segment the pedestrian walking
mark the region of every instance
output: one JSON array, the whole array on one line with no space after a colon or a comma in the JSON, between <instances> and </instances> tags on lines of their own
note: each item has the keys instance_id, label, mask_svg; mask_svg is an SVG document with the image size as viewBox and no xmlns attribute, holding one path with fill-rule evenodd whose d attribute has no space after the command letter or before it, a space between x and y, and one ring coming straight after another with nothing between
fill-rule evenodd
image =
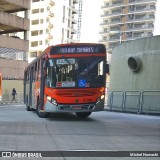
<instances>
[{"instance_id":1,"label":"pedestrian walking","mask_svg":"<svg viewBox=\"0 0 160 160\"><path fill-rule=\"evenodd\" d=\"M17 93L16 94L16 89L14 88L13 87L12 92L13 100L15 100L15 96Z\"/></svg>"}]
</instances>

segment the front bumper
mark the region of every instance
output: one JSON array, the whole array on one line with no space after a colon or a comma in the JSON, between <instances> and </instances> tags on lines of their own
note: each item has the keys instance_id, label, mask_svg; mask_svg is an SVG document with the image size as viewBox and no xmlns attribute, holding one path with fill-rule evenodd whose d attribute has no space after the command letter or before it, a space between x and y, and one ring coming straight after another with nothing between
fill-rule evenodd
<instances>
[{"instance_id":1,"label":"front bumper","mask_svg":"<svg viewBox=\"0 0 160 160\"><path fill-rule=\"evenodd\" d=\"M87 104L58 104L57 106L48 101L46 103L44 106L44 111L47 112L88 112L103 111L104 109L104 100L101 100L100 102L96 104L97 103Z\"/></svg>"}]
</instances>

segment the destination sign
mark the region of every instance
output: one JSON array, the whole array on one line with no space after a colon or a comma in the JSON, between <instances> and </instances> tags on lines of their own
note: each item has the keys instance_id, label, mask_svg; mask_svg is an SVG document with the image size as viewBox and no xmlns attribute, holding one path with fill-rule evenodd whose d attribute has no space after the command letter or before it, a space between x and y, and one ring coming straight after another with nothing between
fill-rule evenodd
<instances>
[{"instance_id":1,"label":"destination sign","mask_svg":"<svg viewBox=\"0 0 160 160\"><path fill-rule=\"evenodd\" d=\"M58 65L62 65L70 63L68 64L75 64L75 59L73 58L69 58L67 59L57 59L56 62Z\"/></svg>"},{"instance_id":2,"label":"destination sign","mask_svg":"<svg viewBox=\"0 0 160 160\"><path fill-rule=\"evenodd\" d=\"M72 45L72 46L70 45L66 46L68 45L64 46L54 46L51 48L50 53L51 55L58 54L79 54L83 53L84 54L99 53L105 53L106 51L105 46L102 44L99 44L95 45Z\"/></svg>"},{"instance_id":3,"label":"destination sign","mask_svg":"<svg viewBox=\"0 0 160 160\"><path fill-rule=\"evenodd\" d=\"M59 49L60 53L83 53L81 52L86 53L93 53L94 52L94 48L92 47L76 47L72 48L64 47L66 48L61 48Z\"/></svg>"}]
</instances>

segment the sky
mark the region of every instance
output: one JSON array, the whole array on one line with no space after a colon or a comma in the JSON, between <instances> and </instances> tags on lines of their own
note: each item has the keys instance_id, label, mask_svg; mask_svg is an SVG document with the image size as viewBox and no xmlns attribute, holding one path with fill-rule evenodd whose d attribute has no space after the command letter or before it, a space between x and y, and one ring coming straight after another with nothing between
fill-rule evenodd
<instances>
[{"instance_id":1,"label":"sky","mask_svg":"<svg viewBox=\"0 0 160 160\"><path fill-rule=\"evenodd\" d=\"M81 42L88 42L95 43L99 41L100 22L100 16L101 10L100 12L101 6L101 0L83 0L83 7L82 16L81 33Z\"/></svg>"},{"instance_id":2,"label":"sky","mask_svg":"<svg viewBox=\"0 0 160 160\"><path fill-rule=\"evenodd\" d=\"M155 21L154 28L155 26L154 31L154 35L160 35L160 0L157 0L156 10Z\"/></svg>"},{"instance_id":3,"label":"sky","mask_svg":"<svg viewBox=\"0 0 160 160\"><path fill-rule=\"evenodd\" d=\"M95 43L99 41L100 37L99 38L100 26L100 21L101 7L102 1L100 0L83 0L83 7L82 16L81 33L81 42L91 42ZM160 0L157 0L157 6L156 15L155 19L156 19L154 26L155 25L154 35L160 35L160 15Z\"/></svg>"}]
</instances>

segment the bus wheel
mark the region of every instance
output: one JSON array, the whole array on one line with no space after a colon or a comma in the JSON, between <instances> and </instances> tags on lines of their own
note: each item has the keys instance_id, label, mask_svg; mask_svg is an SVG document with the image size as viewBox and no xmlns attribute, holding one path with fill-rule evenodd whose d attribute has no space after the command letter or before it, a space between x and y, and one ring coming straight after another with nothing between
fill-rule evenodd
<instances>
[{"instance_id":1,"label":"bus wheel","mask_svg":"<svg viewBox=\"0 0 160 160\"><path fill-rule=\"evenodd\" d=\"M38 101L36 109L37 115L41 118L47 118L49 115L49 113L45 112L40 110L40 105L39 101Z\"/></svg>"},{"instance_id":2,"label":"bus wheel","mask_svg":"<svg viewBox=\"0 0 160 160\"><path fill-rule=\"evenodd\" d=\"M27 111L31 111L31 110L30 106L27 105L26 107Z\"/></svg>"},{"instance_id":3,"label":"bus wheel","mask_svg":"<svg viewBox=\"0 0 160 160\"><path fill-rule=\"evenodd\" d=\"M80 118L86 118L91 115L92 112L76 112L77 117Z\"/></svg>"},{"instance_id":4,"label":"bus wheel","mask_svg":"<svg viewBox=\"0 0 160 160\"><path fill-rule=\"evenodd\" d=\"M27 111L31 111L31 109L29 105L28 104L28 94L26 97L26 109Z\"/></svg>"}]
</instances>

